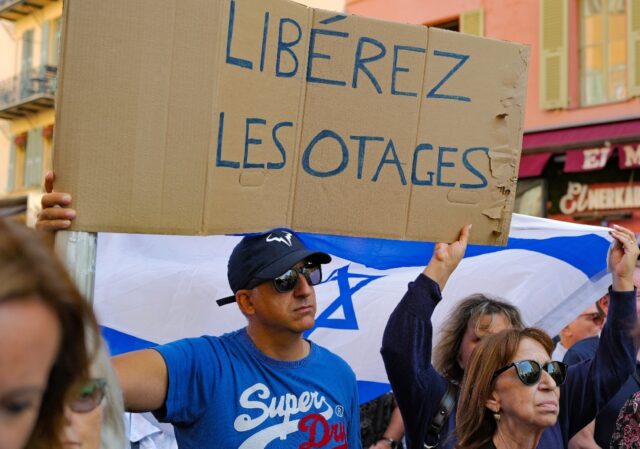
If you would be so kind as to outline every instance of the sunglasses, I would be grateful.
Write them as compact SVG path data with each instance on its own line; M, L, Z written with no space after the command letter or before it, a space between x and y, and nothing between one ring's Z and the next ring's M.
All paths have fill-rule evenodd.
M304 276L308 283L313 286L319 284L322 280L322 273L320 265L308 263L304 266L299 268L291 268L281 275L272 280L272 284L277 292L284 293L291 291L296 287L300 275Z
M100 378L96 379L92 379L81 385L81 386L68 405L71 410L76 413L89 413L100 405L105 396L106 392L107 380Z
M521 361L514 362L504 367L499 369L494 372L493 379L497 378L498 376L512 367L516 368L517 374L522 383L528 386L535 385L540 379L543 370L547 372L555 382L557 386L563 384L566 378L567 370L567 365L561 362L555 361L551 361L540 365L537 361L531 360L523 360Z

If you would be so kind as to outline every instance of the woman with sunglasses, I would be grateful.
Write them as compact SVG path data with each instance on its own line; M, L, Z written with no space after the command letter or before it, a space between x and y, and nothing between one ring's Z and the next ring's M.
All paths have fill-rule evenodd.
M447 324L439 343L432 349L433 328L430 321L435 308L442 299L441 293L451 275L464 256L470 228L467 224L462 230L458 241L448 244L438 243L427 267L409 287L407 292L390 317L385 330L381 350L388 376L404 420L407 441L409 449L428 447L451 448L455 445L456 414L455 410L461 381L475 347L486 336L506 329L522 327L517 309L508 310L504 303L481 298L477 306L465 307L465 300L452 310ZM592 360L569 369L565 387L566 393L561 404L557 422L544 432L539 443L538 449L552 449L567 447L569 439L593 419L599 411L615 394L634 370L636 349L629 333L631 318L636 316L636 305L633 281L633 271L640 251L634 233L618 225L610 231L613 241L608 257L608 266L612 276L610 294L609 317L603 329L596 357Z
M506 330L487 337L478 344L471 357L463 379L459 397L456 432L458 441L455 449L532 449L536 448L544 430L557 422L560 408L560 387L566 379L567 367L562 362L551 361L552 341L544 331L532 327L521 330Z
M125 447L124 426L124 405L121 391L103 341L99 339L95 355L91 363L89 379L78 382L72 390L67 400L64 413L65 425L60 438L63 449L120 449Z
M64 400L70 389L80 378L87 377L90 354L85 345L85 334L97 336L97 326L89 305L83 300L62 266L36 233L15 222L0 219L0 449L61 449L57 439L62 429Z

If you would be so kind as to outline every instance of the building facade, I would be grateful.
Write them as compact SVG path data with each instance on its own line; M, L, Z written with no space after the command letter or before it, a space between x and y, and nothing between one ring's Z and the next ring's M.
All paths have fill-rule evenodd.
M25 221L34 221L36 210L27 211L29 202L36 208L37 201L28 201L40 193L44 173L51 168L54 118L54 103L59 55L61 28L62 2L55 0L0 0L0 19L5 30L10 30L12 45L0 47L0 60L5 67L11 67L11 73L4 73L0 81L0 118L8 124L8 142L2 153L6 153L6 169L2 178L3 184L0 196L0 214L7 216L17 216Z
M4 21L0 21L0 55L2 58L0 65L0 80L8 79L15 73L14 60L13 56L15 53L14 28L12 22ZM0 197L4 196L7 190L9 155L9 143L11 139L9 125L9 121L0 120Z
M446 2L435 0L351 0L347 2L347 12L374 18L442 27L471 34L524 43L531 46L523 151L520 167L516 211L529 214L589 224L609 225L615 223L631 227L636 233L640 232L640 181L636 172L640 164L640 0L450 0Z

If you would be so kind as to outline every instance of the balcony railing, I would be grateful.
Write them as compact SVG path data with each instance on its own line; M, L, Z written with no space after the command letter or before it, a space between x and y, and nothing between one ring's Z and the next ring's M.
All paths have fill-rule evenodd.
M0 19L5 19L11 21L15 21L27 16L30 14L43 8L48 4L59 0L0 0Z
M56 80L57 67L53 66L46 65L37 67L0 82L0 119L12 120L47 109L54 108L54 98L57 85Z

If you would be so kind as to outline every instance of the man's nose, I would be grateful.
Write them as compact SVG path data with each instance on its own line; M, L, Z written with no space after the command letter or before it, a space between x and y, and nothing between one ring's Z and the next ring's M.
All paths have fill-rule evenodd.
M300 274L299 275L298 281L294 290L295 297L306 297L313 293L313 287L308 281L304 275Z

